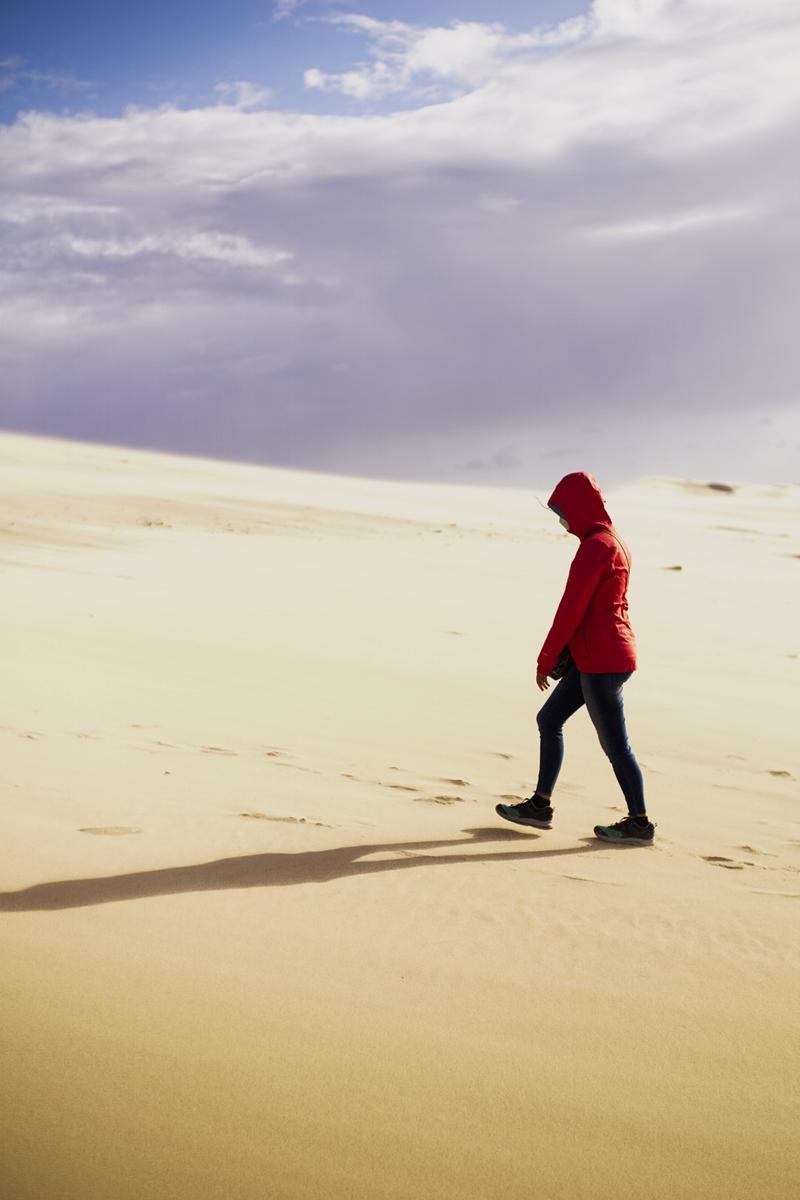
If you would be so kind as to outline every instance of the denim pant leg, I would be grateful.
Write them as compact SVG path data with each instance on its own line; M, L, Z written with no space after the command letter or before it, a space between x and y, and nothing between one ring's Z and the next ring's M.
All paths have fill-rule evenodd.
M580 672L580 677L582 689L589 714L597 732L601 746L609 759L624 795L630 815L640 815L646 812L642 772L629 744L625 722L622 693L622 686L630 677L633 672L603 673Z
M551 694L537 714L537 723L540 735L540 764L536 791L547 796L551 796L563 762L563 737L562 730L564 722L584 704L580 674L575 666L571 666L558 682Z

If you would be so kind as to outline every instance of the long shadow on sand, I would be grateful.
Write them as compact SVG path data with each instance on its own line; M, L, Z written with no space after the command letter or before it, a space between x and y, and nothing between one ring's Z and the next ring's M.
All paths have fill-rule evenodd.
M471 862L504 862L533 858L531 850L501 853L432 855L423 852L432 849L488 842L531 841L530 835L492 828L465 829L468 838L358 845L320 850L260 853L183 866L128 873L122 875L58 881L34 885L17 891L0 893L0 911L54 910L187 892L316 883L325 883L342 877L422 866ZM590 838L587 845L570 849L535 851L535 858L582 854L608 847ZM366 855L395 852L403 857L377 861L361 861Z

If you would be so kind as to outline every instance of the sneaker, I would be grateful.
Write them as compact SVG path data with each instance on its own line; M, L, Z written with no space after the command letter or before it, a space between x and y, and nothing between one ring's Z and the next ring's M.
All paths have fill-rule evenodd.
M518 804L497 804L495 810L500 816L509 821L522 825L545 829L552 828L553 810L551 806L534 804L532 797Z
M621 843L644 844L653 844L655 825L649 821L644 826L633 817L629 815L623 819L609 826L599 825L594 826L594 834L598 839Z

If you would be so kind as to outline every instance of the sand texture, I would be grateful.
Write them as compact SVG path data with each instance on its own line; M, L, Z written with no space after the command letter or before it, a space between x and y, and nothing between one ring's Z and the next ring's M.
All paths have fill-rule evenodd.
M789 1200L800 1195L800 738L800 487L650 477L606 495L609 511L634 555L630 608L640 666L624 690L629 738L642 767L657 841L652 847L610 847L592 837L593 824L622 816L625 803L584 708L568 722L552 831L517 830L494 815L498 799L530 795L538 768L536 661L578 544L539 506L557 480L531 491L370 481L3 435L0 439L3 688L0 697L2 770L0 1194L3 1200L412 1200Z

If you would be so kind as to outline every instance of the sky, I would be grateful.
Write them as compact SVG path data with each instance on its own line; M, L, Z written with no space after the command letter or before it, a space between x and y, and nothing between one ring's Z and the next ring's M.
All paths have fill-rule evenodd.
M455 0L152 2L3 0L0 20L0 428L360 476L546 488L570 470L589 470L608 488L654 474L723 480L800 483L798 172L800 9L795 0Z

